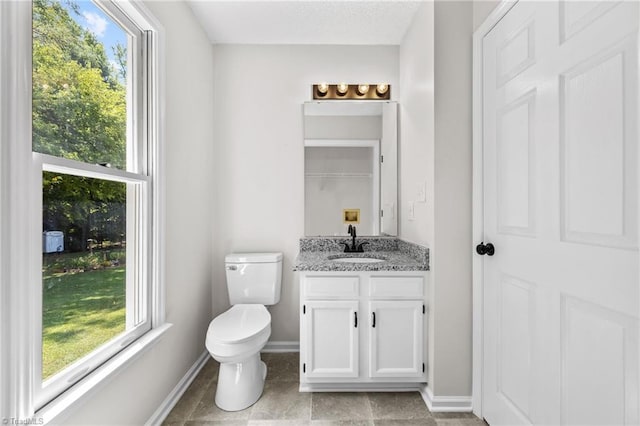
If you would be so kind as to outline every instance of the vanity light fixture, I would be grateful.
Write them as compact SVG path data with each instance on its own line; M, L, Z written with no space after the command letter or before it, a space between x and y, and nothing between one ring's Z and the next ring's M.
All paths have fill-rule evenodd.
M324 83L313 84L312 90L312 98L318 100L390 100L391 87L388 83L372 84L361 83L359 84L348 84L343 82L335 84L330 84Z

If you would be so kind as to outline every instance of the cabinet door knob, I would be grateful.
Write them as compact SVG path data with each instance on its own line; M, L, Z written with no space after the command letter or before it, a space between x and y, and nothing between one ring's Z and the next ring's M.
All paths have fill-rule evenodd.
M376 317L375 312L372 312L372 327L375 328L376 324Z
M354 312L354 327L357 328L358 321L357 316L357 312Z

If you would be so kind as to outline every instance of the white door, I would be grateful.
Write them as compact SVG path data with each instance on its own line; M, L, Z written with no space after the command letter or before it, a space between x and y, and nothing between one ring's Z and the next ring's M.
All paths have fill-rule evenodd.
M308 379L321 378L353 378L359 376L358 358L359 351L358 328L360 320L358 316L358 301L307 301L304 306L303 323L303 329L305 333L303 373Z
M638 353L639 284L638 265L638 2L539 2L519 1L483 40L484 243L493 243L496 254L484 257L483 332L483 416L492 426L527 424L639 424Z
M371 301L370 306L369 331L370 377L422 377L424 372L423 355L423 301Z

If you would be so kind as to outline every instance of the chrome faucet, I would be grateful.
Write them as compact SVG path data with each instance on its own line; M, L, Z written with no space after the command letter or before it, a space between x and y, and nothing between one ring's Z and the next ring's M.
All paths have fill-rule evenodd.
M348 229L348 233L350 234L352 238L352 243L350 247L347 241L342 243L345 245L344 251L345 253L354 252L364 252L363 246L366 244L370 244L367 242L363 242L356 246L356 227L352 225L349 225Z

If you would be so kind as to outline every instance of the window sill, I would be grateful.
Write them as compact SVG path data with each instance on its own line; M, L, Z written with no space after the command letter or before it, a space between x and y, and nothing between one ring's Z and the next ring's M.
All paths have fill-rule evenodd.
M137 358L156 344L160 339L173 325L169 323L166 323L156 328L151 330L129 346L58 397L43 407L35 413L34 417L40 419L45 424L53 422L60 423L64 416L68 415L73 408L76 407L91 394L98 390L107 383L127 366L134 362Z

